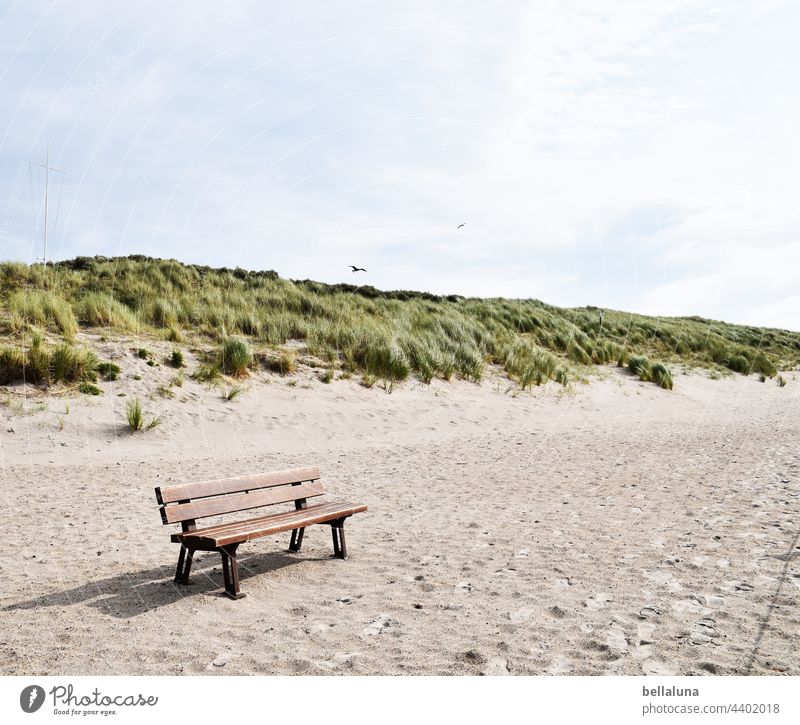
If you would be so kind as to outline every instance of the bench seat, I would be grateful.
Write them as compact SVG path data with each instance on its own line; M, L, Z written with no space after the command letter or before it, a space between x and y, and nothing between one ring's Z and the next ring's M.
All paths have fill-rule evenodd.
M220 547L251 540L264 536L345 518L357 513L367 511L367 505L345 502L328 502L320 504L311 505L304 509L283 512L240 521L235 521L190 531L174 533L171 538L173 543L181 543L192 548L215 550Z
M221 555L225 594L232 599L241 598L237 549L241 543L272 534L291 531L288 550L293 553L300 553L306 528L317 524L330 525L334 558L347 559L347 550L344 527L346 520L354 514L367 511L367 505L349 502L328 502L309 505L309 500L325 494L318 467L314 466L289 470L257 473L192 483L174 484L156 487L155 492L162 523L166 525L180 524L182 531L171 533L171 542L181 545L174 580L178 584L188 584L195 551L216 551ZM198 527L197 520L251 511L273 505L292 503L295 509L287 511Z

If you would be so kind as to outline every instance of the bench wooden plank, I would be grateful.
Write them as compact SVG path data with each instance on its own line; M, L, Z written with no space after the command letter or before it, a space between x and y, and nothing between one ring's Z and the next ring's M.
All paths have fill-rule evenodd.
M172 537L174 541L180 541L187 536L212 535L220 532L224 532L236 527L253 523L267 523L271 521L281 521L292 518L302 514L307 511L315 511L326 510L330 507L338 505L336 502L325 502L311 505L304 509L296 510L295 509L266 514L253 518L234 521L228 521L188 531L174 533Z
M275 472L226 478L196 483L157 487L155 491L163 524L181 523L183 532L172 534L171 540L181 545L175 577L175 583L188 584L194 552L198 550L215 551L221 554L226 595L233 599L241 599L237 552L240 543L263 536L292 530L289 552L300 552L305 528L317 524L330 524L335 556L343 560L347 555L344 527L346 519L356 513L367 511L367 505L348 502L325 502L308 506L307 499L325 494L317 466ZM198 528L195 520L294 501L294 510L225 522Z
M274 504L285 503L299 499L319 496L325 493L322 483L317 481L294 486L285 486L256 491L248 493L238 493L179 504L165 505L161 508L162 521L166 524L179 522L251 509Z
M315 466L260 474L246 475L186 484L181 484L156 488L156 496L159 504L163 504L234 493L302 482L318 480L320 476L319 468Z
M340 519L367 510L367 505L346 502L338 502L315 505L301 510L280 513L239 522L235 522L178 534L172 537L188 546L198 545L205 547L216 548L298 528Z

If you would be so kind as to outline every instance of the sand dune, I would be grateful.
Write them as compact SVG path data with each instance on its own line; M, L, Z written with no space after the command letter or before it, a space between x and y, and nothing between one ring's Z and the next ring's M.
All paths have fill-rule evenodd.
M307 375L293 385L277 376L252 378L234 403L188 380L172 400L144 399L147 412L166 413L161 428L132 436L124 428L124 402L151 389L152 379L105 384L103 397L65 400L28 401L29 415L1 409L0 453L6 544L2 552L0 671L4 674L787 674L800 675L800 393L790 373L786 388L739 376L713 382L702 375L680 375L671 394L610 367L599 379L568 392L554 384L514 397L500 376L481 383L406 384L393 392L362 388L353 380L324 385ZM245 599L235 602L221 596L222 576L217 555L200 555L189 587L171 584L177 552L159 518L152 491L156 484L319 463L332 497L367 502L370 510L348 522L349 561L332 560L328 527L308 530L301 555L287 555L288 534L248 543L241 548Z

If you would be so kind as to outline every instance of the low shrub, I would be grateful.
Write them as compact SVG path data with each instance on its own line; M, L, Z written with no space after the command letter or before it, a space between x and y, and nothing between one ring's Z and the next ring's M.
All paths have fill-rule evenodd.
M735 354L730 357L727 362L727 367L735 372L747 375L751 372L751 364L745 356L739 354Z
M261 364L268 370L285 376L294 373L297 365L295 356L292 352L282 351L277 356L269 355L262 355L260 358Z
M85 381L93 382L97 379L98 367L100 363L94 352L90 350L74 348L62 343L52 354L51 361L52 379L57 382L64 381L68 382Z
M86 382L82 382L78 387L80 393L90 395L97 396L102 393L101 389L92 383Z
M218 365L222 372L229 375L240 377L246 374L248 369L253 364L253 357L248 344L244 341L238 338L228 337L221 342L218 354Z
M175 348L172 352L168 362L174 368L179 369L184 367L184 357L182 352Z
M25 379L25 371L27 360L24 350L16 347L3 347L0 351L0 385L7 385L14 382Z
M630 371L644 381L649 381L651 378L651 373L652 367L649 359L645 356L633 356L629 358L628 367Z
M117 380L121 370L119 366L111 362L102 362L97 365L97 371L105 380L110 381Z
M222 377L222 374L219 368L214 364L207 364L205 365L200 365L191 376L194 379L198 382L212 385L219 383Z
M652 365L651 372L651 380L663 389L673 390L673 381L671 373L664 364L657 362Z

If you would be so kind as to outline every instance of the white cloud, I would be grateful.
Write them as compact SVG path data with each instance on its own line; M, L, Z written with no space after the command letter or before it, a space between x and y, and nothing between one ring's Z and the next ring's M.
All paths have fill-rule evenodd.
M689 313L746 321L800 325L796 282L788 270L797 260L800 219L796 213L799 103L794 89L796 7L784 2L649 2L413 3L401 6L345 0L337 3L268 4L194 2L182 9L146 1L125 16L105 5L78 19L62 6L19 5L0 22L5 72L0 120L7 133L0 160L9 173L0 180L0 202L13 196L15 170L50 138L67 175L60 235L61 254L148 252L215 264L272 267L289 276L348 281L346 265L354 261L371 268L369 282L384 287L541 298L558 304L594 304L662 313ZM30 217L19 203L2 223L8 256L29 256ZM236 91L215 96L236 78Z

